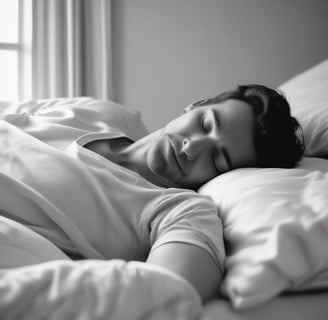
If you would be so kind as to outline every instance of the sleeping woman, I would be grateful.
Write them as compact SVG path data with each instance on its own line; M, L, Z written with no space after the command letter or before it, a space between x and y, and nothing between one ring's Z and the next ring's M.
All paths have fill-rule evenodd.
M288 102L281 93L260 85L246 85L221 94L213 98L201 100L188 106L183 115L171 121L164 127L136 141L115 129L105 133L88 133L78 138L64 151L53 148L5 121L1 121L0 132L0 167L2 178L8 180L3 208L3 215L20 222L48 239L73 259L114 259L137 260L161 266L183 277L196 289L204 302L215 296L223 275L225 254L221 221L212 199L194 192L203 184L213 178L228 171L243 167L272 167L291 168L298 162L304 151L303 141L298 134L301 125L291 116ZM15 211L12 205L15 201Z

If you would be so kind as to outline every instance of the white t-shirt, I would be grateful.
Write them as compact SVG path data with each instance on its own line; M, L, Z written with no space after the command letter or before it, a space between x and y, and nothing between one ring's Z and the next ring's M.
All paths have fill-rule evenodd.
M145 260L151 250L170 242L183 242L203 248L211 255L218 266L222 269L225 256L221 221L214 203L207 197L188 190L175 188L163 188L153 185L135 172L120 166L83 147L86 143L99 139L112 138L125 135L115 130L108 133L90 133L79 138L64 151L56 149L40 141L8 123L1 121L0 138L0 205L3 215L22 223L45 237L73 258L89 258L110 259L117 258L129 260Z

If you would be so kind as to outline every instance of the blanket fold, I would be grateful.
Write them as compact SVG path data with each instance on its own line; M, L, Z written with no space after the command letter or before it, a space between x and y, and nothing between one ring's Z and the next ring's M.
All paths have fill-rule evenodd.
M0 270L0 316L1 320L14 319L31 319L35 320L44 319L50 320L55 319L67 320L78 319L91 319L96 320L109 319L113 320L178 319L199 319L201 311L201 301L196 292L185 280L170 272L159 267L139 262L127 262L120 260L101 261L97 260L71 261L59 260L26 267Z

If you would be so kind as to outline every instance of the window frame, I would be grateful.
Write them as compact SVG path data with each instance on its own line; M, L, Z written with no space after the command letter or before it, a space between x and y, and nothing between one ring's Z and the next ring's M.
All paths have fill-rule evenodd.
M0 42L0 51L7 51L16 52L18 57L17 62L17 75L16 94L17 100L21 100L31 98L31 56L32 34L32 0L18 0L18 42Z

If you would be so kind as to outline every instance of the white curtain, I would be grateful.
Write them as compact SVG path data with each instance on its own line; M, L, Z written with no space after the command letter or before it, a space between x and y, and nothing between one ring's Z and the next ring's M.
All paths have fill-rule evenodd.
M32 0L32 40L31 53L32 63L31 67L32 79L32 98L48 98L82 96L91 96L102 99L113 99L111 41L111 0Z

